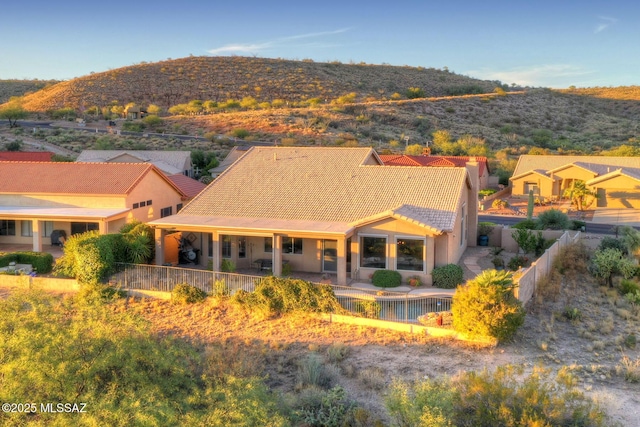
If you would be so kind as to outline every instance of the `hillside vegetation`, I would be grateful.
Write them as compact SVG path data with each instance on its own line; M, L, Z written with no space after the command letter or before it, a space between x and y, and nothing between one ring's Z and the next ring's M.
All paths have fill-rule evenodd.
M29 93L35 92L48 86L57 83L57 81L29 80L0 80L0 104L7 102L12 97L19 97Z

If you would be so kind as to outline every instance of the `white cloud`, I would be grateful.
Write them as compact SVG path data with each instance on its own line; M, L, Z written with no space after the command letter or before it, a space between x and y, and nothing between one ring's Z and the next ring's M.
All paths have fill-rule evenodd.
M303 39L316 38L338 34L346 32L350 30L349 28L339 29L340 30L302 34L279 38L272 40L258 43L238 44L232 44L212 49L207 52L212 54L229 53L249 53L256 54L261 51L271 48L293 46L290 42ZM307 46L333 47L336 45L329 45L316 42L307 44Z
M595 34L599 33L605 30L618 21L616 18L609 17L603 16L599 16L598 18L601 22L597 25L594 31Z
M514 83L524 86L559 87L566 87L573 84L578 84L574 80L577 78L594 73L593 71L585 70L578 67L566 64L549 64L526 67L518 67L507 70L499 70L483 69L465 72L465 74L481 79L492 80L500 80L501 82L509 84Z

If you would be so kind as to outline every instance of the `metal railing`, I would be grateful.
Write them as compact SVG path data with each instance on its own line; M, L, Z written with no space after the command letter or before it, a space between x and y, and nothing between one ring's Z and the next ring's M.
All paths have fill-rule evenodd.
M259 276L194 269L149 265L128 264L117 264L117 272L110 277L109 282L127 289L171 292L177 284L186 283L204 291L208 293L214 293L218 288L216 282L221 283L226 293L233 295L239 290L253 292L260 281L265 276ZM431 312L451 311L451 297L446 295L438 296L415 295L402 292L362 289L347 286L331 285L325 285L314 283L314 285L331 287L338 301L345 310L355 315L383 320L407 323L416 323L418 316Z

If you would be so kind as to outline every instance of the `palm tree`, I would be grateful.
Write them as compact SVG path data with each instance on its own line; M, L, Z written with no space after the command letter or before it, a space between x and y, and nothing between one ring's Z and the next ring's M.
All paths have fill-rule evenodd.
M597 193L587 187L584 181L580 180L574 180L571 188L565 189L563 196L570 198L578 211L582 211L590 206L597 197Z

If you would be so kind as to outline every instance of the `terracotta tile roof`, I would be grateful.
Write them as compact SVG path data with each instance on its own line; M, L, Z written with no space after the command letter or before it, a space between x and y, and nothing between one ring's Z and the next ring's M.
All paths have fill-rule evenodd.
M86 163L64 162L0 162L0 194L14 193L21 194L83 194L106 195L127 195L147 173L157 173L163 177L165 176L152 165L147 163Z
M181 221L180 217L201 218L200 223L220 223L223 218L235 218L245 223L258 219L261 227L268 222L287 220L301 223L328 224L332 223L355 224L367 218L383 215L401 215L440 232L452 230L459 207L461 192L467 181L466 168L428 168L380 166L376 152L367 148L288 147L253 147L176 215L155 222L168 224L172 221Z
M176 174L167 176L170 181L184 193L187 197L192 198L199 194L205 187L206 189L206 184L186 176L182 174Z
M418 156L408 155L379 155L385 165L394 166L419 166L442 167L465 167L467 162L473 157L471 156L450 156L422 155ZM475 157L479 164L479 175L482 176L488 167L487 157L477 156Z
M513 176L517 176L531 170L541 169L546 171L550 171L569 164L577 163L582 167L586 167L599 173L606 173L605 167L608 167L610 171L623 167L636 168L640 168L640 157L620 157L598 156L571 156L549 155L521 155L514 171Z
M11 151L0 151L0 161L19 161L42 162L51 162L52 156L55 154L52 152L45 152L39 151L33 152Z
M189 151L174 151L152 150L83 150L75 161L80 162L117 162L117 158L126 155L134 157L145 163L152 163L161 170L169 174L175 174L184 172L186 165L190 164L191 154Z

